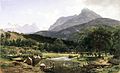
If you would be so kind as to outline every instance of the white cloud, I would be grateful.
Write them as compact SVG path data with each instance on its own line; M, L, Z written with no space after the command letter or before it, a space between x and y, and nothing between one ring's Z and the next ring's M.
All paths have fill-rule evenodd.
M84 0L84 2L88 8L89 8L93 10L98 13L104 17L109 18L120 20L120 0Z

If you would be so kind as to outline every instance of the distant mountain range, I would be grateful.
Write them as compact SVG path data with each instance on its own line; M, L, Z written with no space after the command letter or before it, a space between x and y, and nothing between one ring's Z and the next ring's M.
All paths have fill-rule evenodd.
M2 29L5 31L14 31L15 32L28 34L37 32L38 30L39 32L39 29L36 24L28 25L30 24L25 24L24 26L20 26L18 25L8 28ZM12 25L11 24L11 26L12 26Z
M96 26L94 27L96 27L100 25L111 26L116 26L120 25L120 21L112 19L106 18L104 18L98 14L93 11L86 8L84 9L83 9L79 15L75 15L66 17L61 17L52 25L50 27L48 31L39 31L39 29L37 25L33 24L31 25L27 24L23 26L18 26L18 25L14 27L2 29L5 31L13 31L21 33L30 34L35 34L47 37L57 38L68 39L72 38L73 34L74 34L81 31L86 29L87 28ZM10 26L12 26L11 24Z
M103 18L99 15L92 11L88 9L83 9L81 12L81 14L72 16L64 17L59 18L55 23L56 24L54 24L50 27L48 31L39 31L33 34L36 34L49 37L58 38L66 39L71 38L72 35L73 37L73 34L81 31L87 28L94 26L96 27L101 25L110 26L115 26L120 25L120 21L112 19L107 18Z

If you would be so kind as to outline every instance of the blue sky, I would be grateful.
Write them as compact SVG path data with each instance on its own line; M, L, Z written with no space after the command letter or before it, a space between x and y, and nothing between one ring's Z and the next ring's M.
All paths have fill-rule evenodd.
M80 14L82 8L88 8L94 11L104 17L111 18L115 19L120 20L120 12L119 8L120 2L119 0L4 0L0 0L0 26L1 28L5 28L10 27L9 24L14 24L24 26L22 25L29 24L36 24L39 28L41 30L47 30L51 24L52 25L59 17L65 16L68 16L78 14ZM111 1L112 1L112 5L111 2Z

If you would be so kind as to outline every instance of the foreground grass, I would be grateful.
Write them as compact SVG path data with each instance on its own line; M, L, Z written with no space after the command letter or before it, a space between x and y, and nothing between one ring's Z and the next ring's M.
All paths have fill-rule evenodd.
M45 63L47 66L48 67L52 66L51 62L52 63L54 63L55 68L52 70L53 71L48 73L53 73L53 72L56 73L119 73L120 71L120 65L114 65L111 67L91 68L89 70L89 66L85 66L87 62L91 61L95 61L96 59L97 58L93 59L92 57L88 58L90 57L78 57L80 58L74 57L75 58L70 61L53 61L46 59L41 60L39 64L34 67L32 67L23 63L19 63L21 64L16 66L10 63L3 63L1 64L2 70L3 72L8 73L17 73L14 71L22 71L18 73L42 73L44 72L40 70L40 65L41 63ZM63 56L67 57L71 55L73 56L77 56L80 54L74 54L58 53L43 53L43 57L47 57L45 58L49 57L53 58L56 57L63 57ZM0 62L9 62L9 60L5 59L0 59ZM97 59L99 59L98 57ZM45 72L47 73L49 72Z
M3 58L0 57L0 62L8 63L12 61L11 60Z

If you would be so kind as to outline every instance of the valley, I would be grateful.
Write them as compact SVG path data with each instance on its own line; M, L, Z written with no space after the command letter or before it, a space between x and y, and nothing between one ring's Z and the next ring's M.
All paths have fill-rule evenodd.
M13 31L7 31L0 29L0 72L3 73L120 73L120 21L108 18L103 18L103 17L88 9L83 9L79 15L64 17L62 17L55 22L47 31L38 31L34 33L33 32L28 34L15 32Z

